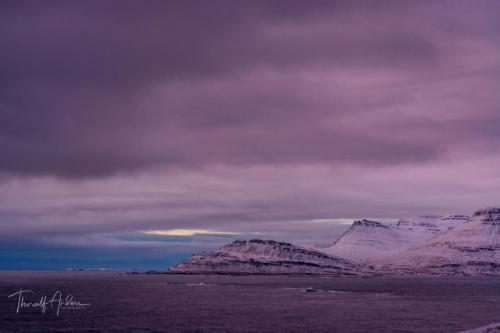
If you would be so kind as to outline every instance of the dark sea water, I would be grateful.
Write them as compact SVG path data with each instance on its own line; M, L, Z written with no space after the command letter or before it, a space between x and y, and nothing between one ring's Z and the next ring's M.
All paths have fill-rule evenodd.
M372 332L455 332L500 321L500 279L488 277L352 278L289 277L279 276L234 276L136 275L112 272L0 272L0 332ZM45 295L48 302L57 291L61 292L63 301L69 293L75 302L90 304L85 306L74 303L67 309L63 304L56 315L57 302L47 303L46 313L39 307L21 307L17 314L18 296L7 297L21 289L29 289L34 293L25 293L24 303L38 301Z

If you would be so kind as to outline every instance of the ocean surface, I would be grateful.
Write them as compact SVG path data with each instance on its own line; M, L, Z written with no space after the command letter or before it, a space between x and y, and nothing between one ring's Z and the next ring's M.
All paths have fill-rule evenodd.
M151 274L130 274L115 272L0 272L0 332L231 332L455 332L500 321L500 279L491 277L423 277L351 278L274 276L230 276L210 275L206 276Z

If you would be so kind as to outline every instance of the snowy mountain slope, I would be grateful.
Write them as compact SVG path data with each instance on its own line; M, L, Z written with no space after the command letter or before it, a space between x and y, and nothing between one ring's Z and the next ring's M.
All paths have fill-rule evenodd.
M399 220L396 226L400 229L412 231L419 231L428 233L437 234L445 232L451 230L457 226L461 224L470 220L470 217L465 215L451 215L443 216L426 215L410 218L404 218Z
M324 249L325 253L345 258L359 262L367 262L389 256L410 247L415 243L415 239L419 238L421 233L415 231L413 238L411 233L400 230L396 227L369 220L359 220L354 222L351 226L331 247Z
M469 217L461 215L452 215L444 217L434 216L423 216L411 218L400 219L396 225L386 225L380 222L365 220L355 221L351 227L330 247L322 250L326 253L359 262L370 263L375 263L385 258L393 256L420 243L444 232L451 230L457 226L469 220Z
M314 250L310 250L287 243L265 240L247 240L237 241L226 245L214 252L208 252L196 254L177 265L169 269L169 272L182 273L230 273L263 274L325 274L342 275L363 274L369 271L366 266L354 263L348 260L328 255Z
M410 248L397 255L387 259L385 264L395 267L409 268L419 272L442 273L457 273L472 274L477 273L500 274L500 208L485 208L475 212L471 220L461 224L449 231L440 234Z
M456 333L500 333L500 323L494 323L485 326L473 329L461 331Z

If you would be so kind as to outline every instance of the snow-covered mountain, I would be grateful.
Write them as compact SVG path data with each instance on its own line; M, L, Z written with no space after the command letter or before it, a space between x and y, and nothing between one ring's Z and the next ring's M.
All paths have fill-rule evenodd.
M450 230L430 238L386 260L387 267L401 267L419 272L440 273L457 273L472 274L476 273L491 274L500 274L500 208L485 208L475 212L471 220L461 224Z
M450 215L442 217L429 215L410 218L400 219L396 225L388 224L384 224L380 222L363 219L364 220L355 221L347 231L329 247L322 250L326 253L337 256L347 258L354 261L366 263L375 263L385 258L391 257L424 241L437 235L444 233L469 220L469 216L457 215Z
M322 274L343 275L364 274L370 270L364 265L355 263L348 260L328 255L321 252L292 245L292 244L267 240L252 239L254 240L238 240L224 246L213 252L207 252L196 254L168 270L169 272L182 273L223 273L256 274Z
M267 240L236 241L222 247L216 251L196 254L172 268L169 272L188 273L236 273L259 274L333 274L337 275L368 274L413 274L417 273L446 274L491 274L500 275L500 208L486 208L476 211L471 218L463 215L435 216L425 216L401 219L395 224L385 224L381 222L363 219L354 222L350 228L329 247L317 250L296 246L291 244Z
M348 230L330 247L322 250L328 254L345 258L358 262L371 262L394 254L402 251L410 247L415 244L417 240L425 238L429 234L419 231L410 231L390 225L385 225L380 222L363 219L354 222Z

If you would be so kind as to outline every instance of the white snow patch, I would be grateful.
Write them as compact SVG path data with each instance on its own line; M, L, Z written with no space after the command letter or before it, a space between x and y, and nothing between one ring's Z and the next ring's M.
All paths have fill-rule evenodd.
M489 325L481 327L468 330L466 330L458 332L459 333L500 333L500 323L494 323Z

